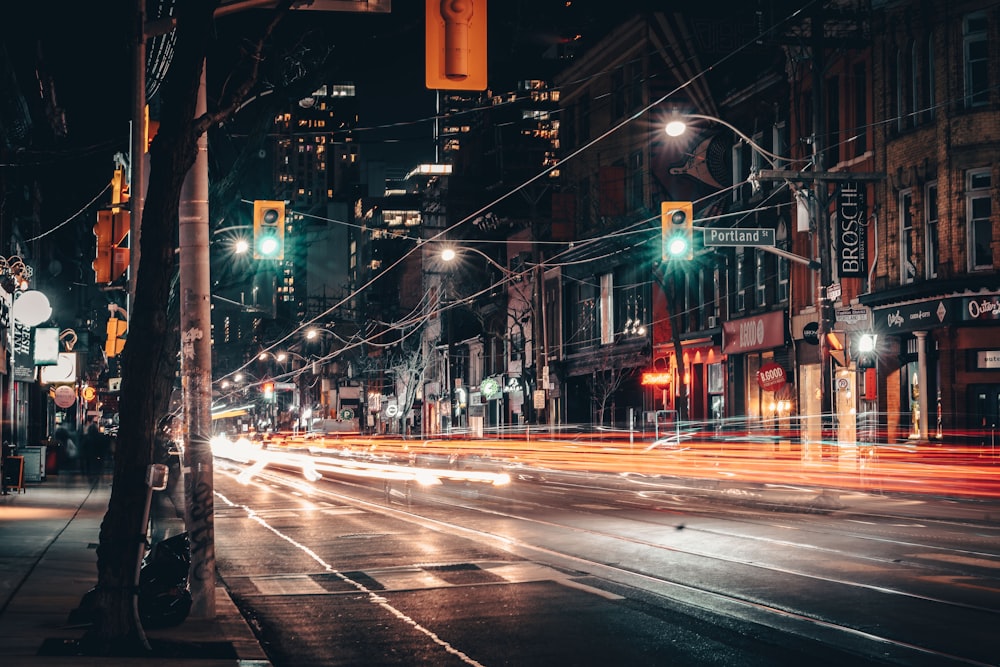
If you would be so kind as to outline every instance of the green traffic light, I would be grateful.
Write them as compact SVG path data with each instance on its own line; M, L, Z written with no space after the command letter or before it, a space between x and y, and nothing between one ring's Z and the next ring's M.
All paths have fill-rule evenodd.
M690 250L688 241L686 237L682 235L678 235L668 239L667 246L667 253L673 257L686 257Z
M258 242L258 251L261 256L266 257L272 257L278 254L280 247L280 243L276 236L277 235L265 235L260 238Z

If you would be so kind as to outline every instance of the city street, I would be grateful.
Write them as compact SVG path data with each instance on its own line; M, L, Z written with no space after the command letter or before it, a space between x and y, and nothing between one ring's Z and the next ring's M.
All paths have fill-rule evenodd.
M711 497L657 477L576 473L518 474L507 487L466 481L429 487L324 473L324 479L308 483L300 471L261 469L236 479L247 466L219 459L216 481L216 527L219 573L276 665L407 665L678 664L691 665L996 664L1000 643L994 631L1000 611L1000 503L842 492L830 496L829 509L817 502L817 490L789 487L768 489L769 496L735 486Z

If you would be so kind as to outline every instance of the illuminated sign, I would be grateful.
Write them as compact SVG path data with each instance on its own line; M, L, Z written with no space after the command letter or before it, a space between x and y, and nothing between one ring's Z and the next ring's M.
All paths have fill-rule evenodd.
M666 372L643 372L641 379L641 385L667 385L671 383L672 379L672 373Z

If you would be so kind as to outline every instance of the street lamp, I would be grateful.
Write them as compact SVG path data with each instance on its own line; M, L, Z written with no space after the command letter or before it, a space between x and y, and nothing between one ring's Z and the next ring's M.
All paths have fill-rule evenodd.
M523 324L524 320L521 315L529 315L531 323L531 333L536 381L536 395L532 397L524 372L527 368L527 362L521 368L524 413L527 417L527 406L534 406L535 411L545 409L544 394L539 398L538 393L544 391L543 386L547 378L547 362L548 356L546 348L544 300L542 298L542 282L541 263L536 263L533 267L522 270L512 270L502 265L490 255L475 247L463 247L458 251L447 245L440 251L440 259L445 262L452 262L457 258L459 253L473 253L485 259L490 266L498 270L503 278L477 294L488 292L503 284L519 284L508 290L508 297L519 299L521 303L520 314L516 313L518 309L511 305L508 311L508 319L505 327L513 328L512 319ZM449 363L452 357L451 350L452 336L449 331ZM445 377L450 374L450 365ZM452 321L449 314L449 326Z
M826 333L832 328L832 302L827 296L827 288L832 282L832 257L829 227L823 217L826 213L825 180L834 180L834 176L821 171L821 158L816 149L816 136L813 142L812 171L800 172L779 169L779 163L806 162L778 155L761 146L733 125L717 117L700 114L677 114L665 125L665 132L672 137L678 137L686 131L686 119L703 120L719 124L729 129L770 165L772 169L763 173L754 166L748 179L755 184L760 180L780 180L789 184L797 201L805 203L804 211L808 213L811 222L815 224L819 261L792 254L785 250L769 246L759 246L759 249L806 265L819 274L819 293L816 299L819 312L817 324L819 328L821 385L819 394L821 418L821 440L828 440L832 431L833 414L832 405L832 371L826 346ZM801 181L812 182L818 185L817 192L811 194L806 190L795 185Z

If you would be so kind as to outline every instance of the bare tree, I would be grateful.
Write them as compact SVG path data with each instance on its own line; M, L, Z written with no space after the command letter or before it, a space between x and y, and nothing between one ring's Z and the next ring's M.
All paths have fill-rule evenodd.
M419 337L415 335L405 339L399 345L389 356L386 367L386 373L395 378L395 389L399 411L399 418L401 423L400 434L407 435L405 421L413 406L419 389L423 383L427 366L427 357L425 353L424 334L426 326Z
M591 391L592 400L597 410L598 416L597 423L603 425L608 404L624 382L635 375L636 369L631 367L623 369L610 354L611 346L607 346L597 365L592 372L588 381Z

